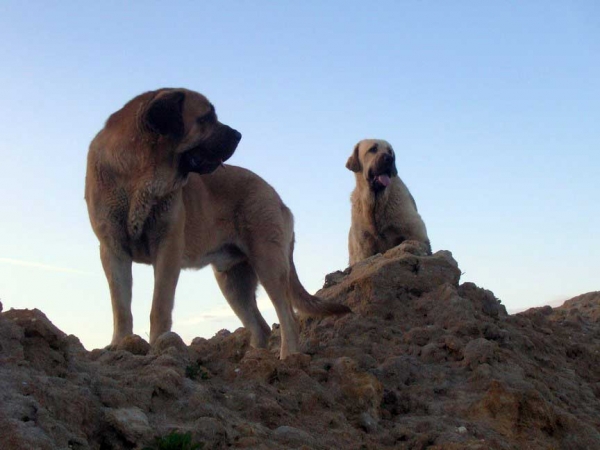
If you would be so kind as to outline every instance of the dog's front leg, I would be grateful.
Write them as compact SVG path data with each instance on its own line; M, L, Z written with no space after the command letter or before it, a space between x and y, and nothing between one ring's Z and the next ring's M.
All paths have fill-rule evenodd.
M133 320L131 311L132 289L132 261L130 256L120 252L118 253L101 244L100 249L101 262L108 282L110 291L113 315L113 334L111 346L115 346L125 337L133 333Z
M173 226L160 241L157 253L153 264L154 270L154 288L153 299L150 317L150 342L151 344L162 334L171 330L172 322L172 314L175 292L181 268L184 246L183 219L173 224Z
M358 229L351 228L349 239L349 264L352 265L378 253L378 248L377 241L371 232L364 228L356 228Z

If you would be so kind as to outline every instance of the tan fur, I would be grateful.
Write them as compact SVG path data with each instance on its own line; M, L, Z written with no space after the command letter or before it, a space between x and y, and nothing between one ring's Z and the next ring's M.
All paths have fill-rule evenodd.
M361 140L355 147L345 166L355 173L356 186L351 195L351 227L349 233L349 261L350 265L376 254L384 252L406 240L415 240L426 244L430 252L430 244L425 225L417 210L416 204L407 187L398 176L395 164L395 154L390 144L383 140ZM387 174L389 178L389 185L383 188L380 184L374 189L373 177L381 174Z
M139 95L111 116L89 147L85 193L92 228L100 241L100 254L111 294L114 330L111 345L115 345L132 332L133 322L131 311L132 283L131 267L133 262L153 264L155 278L153 299L150 317L150 343L171 329L174 297L180 270L184 268L200 268L211 264L221 290L234 311L252 335L251 344L257 347L265 347L271 330L257 309L255 293L258 282L262 284L274 304L282 329L281 358L299 351L298 328L292 306L310 314L335 314L349 312L345 306L326 303L307 293L298 279L293 262L293 216L272 187L252 172L235 166L219 167L233 153L241 136L238 132L219 122L209 101L203 95L184 89L163 89Z

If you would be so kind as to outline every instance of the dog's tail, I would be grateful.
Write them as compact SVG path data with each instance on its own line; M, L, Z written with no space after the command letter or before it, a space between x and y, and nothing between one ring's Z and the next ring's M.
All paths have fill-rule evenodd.
M290 247L289 259L290 267L290 283L289 287L291 295L293 306L300 312L310 316L317 316L338 315L352 313L351 309L346 306L341 304L331 303L313 295L309 294L299 280L293 259L294 241L293 237Z

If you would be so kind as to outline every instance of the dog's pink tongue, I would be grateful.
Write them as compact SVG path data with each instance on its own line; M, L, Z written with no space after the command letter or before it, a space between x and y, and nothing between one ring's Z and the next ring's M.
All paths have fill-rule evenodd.
M378 182L384 186L385 187L386 187L390 184L390 180L389 176L384 174L385 175L379 175L377 178Z

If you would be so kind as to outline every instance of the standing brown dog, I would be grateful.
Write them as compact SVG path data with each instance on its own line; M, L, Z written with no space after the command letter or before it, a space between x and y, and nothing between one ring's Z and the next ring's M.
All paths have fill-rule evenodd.
M308 314L335 314L349 312L346 306L326 303L308 293L298 279L292 258L294 236L292 214L271 186L251 171L232 166L219 168L234 152L241 138L239 132L219 122L212 104L203 95L184 89L161 89L137 96L112 115L90 145L87 167L85 195L92 227L100 242L100 255L111 293L114 327L112 345L116 345L126 336L132 334L132 262L152 264L155 278L153 299L150 317L150 343L171 329L175 289L181 268L201 268L211 263L221 290L234 311L252 335L251 342L254 347L265 347L271 330L257 308L255 293L259 280L273 302L281 325L281 358L298 351L298 328L292 306Z
M395 154L390 144L383 140L366 139L359 142L354 149L346 164L347 168L355 173L356 186L351 195L352 213L351 226L349 234L349 259L350 265L376 254L385 252L406 240L414 240L424 243L430 254L431 248L425 225L417 210L416 204L407 187L399 177L395 163Z

